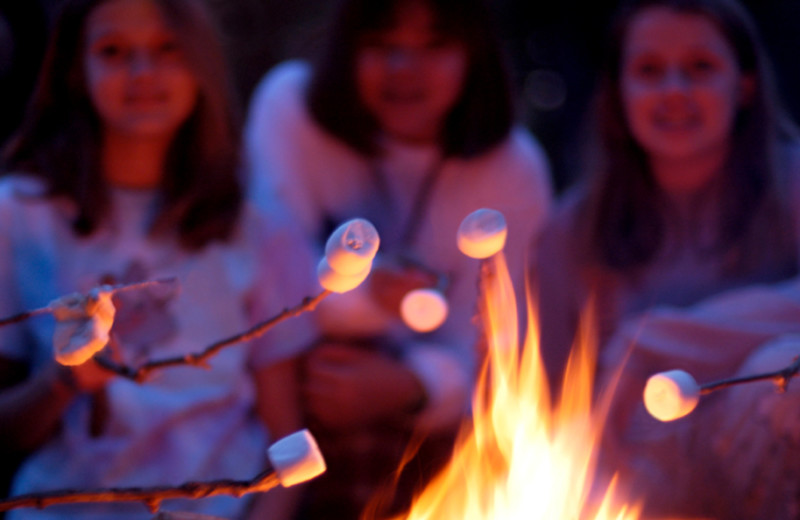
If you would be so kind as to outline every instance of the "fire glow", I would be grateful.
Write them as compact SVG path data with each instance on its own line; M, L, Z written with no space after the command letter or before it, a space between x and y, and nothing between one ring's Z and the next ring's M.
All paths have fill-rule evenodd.
M572 354L565 376L565 392L556 406L551 405L548 386L539 354L538 335L532 305L528 303L528 328L525 346L521 349L518 335L516 300L502 251L481 263L481 312L488 354L475 391L471 423L465 424L448 465L415 499L408 513L394 520L441 520L618 519L638 519L640 507L618 503L613 482L599 493L592 481L602 422L592 408L592 394L595 354L587 333L582 333Z

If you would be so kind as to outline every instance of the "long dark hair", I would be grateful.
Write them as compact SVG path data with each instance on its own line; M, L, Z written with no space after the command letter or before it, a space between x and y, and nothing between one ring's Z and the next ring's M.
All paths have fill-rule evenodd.
M734 269L742 269L794 257L794 233L787 205L780 195L782 170L780 143L795 137L795 132L779 105L770 65L755 26L748 13L734 0L633 0L623 5L614 21L606 52L605 62L595 100L594 151L588 155L594 164L584 185L586 197L578 235L588 248L587 257L611 269L622 270L646 265L658 251L664 236L664 212L659 189L649 169L646 154L633 136L624 117L620 88L621 61L628 28L633 18L645 8L656 6L705 17L714 24L733 49L741 72L755 79L753 97L739 109L734 122L731 151L724 166L726 175L721 187L716 243L710 251L717 253L729 252L736 248Z
M153 0L175 32L188 64L196 79L199 93L196 106L177 134L168 156L165 176L161 183L162 207L153 227L153 233L176 232L183 246L190 249L200 248L212 240L228 238L236 223L243 198L243 189L239 178L240 116L228 78L228 69L214 24L201 3L191 0ZM100 121L89 97L83 71L83 47L86 20L92 11L107 0L69 0L64 4L55 24L36 87L24 123L4 151L4 170L23 171L45 179L51 196L67 196L79 208L72 228L80 235L90 235L98 226L108 210L107 187L100 169Z
M507 62L494 26L493 18L483 0L422 0L432 11L444 35L465 45L468 56L468 68L461 97L448 116L440 141L443 152L449 156L473 156L485 151L497 144L508 134L514 119L513 97ZM379 130L378 124L360 101L355 81L355 62L361 37L364 33L391 26L402 3L409 0L343 0L336 15L326 50L316 64L307 99L311 114L327 130L360 152L371 156L380 152L377 140Z

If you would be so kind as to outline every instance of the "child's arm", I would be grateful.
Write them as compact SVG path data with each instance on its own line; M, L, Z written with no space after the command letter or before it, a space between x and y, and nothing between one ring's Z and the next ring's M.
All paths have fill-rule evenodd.
M302 416L300 405L299 387L296 376L296 360L291 358L254 370L256 389L256 409L259 416L269 431L270 444L302 428ZM246 518L256 520L290 520L300 499L303 488L298 486L290 488L277 488L256 496Z

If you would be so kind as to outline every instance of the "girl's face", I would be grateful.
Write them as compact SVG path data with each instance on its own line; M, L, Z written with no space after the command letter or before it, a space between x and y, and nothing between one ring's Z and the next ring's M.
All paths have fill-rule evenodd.
M87 18L83 54L84 72L89 95L102 123L104 131L135 137L171 138L195 107L198 95L198 87L194 74L187 65L175 33L166 23L157 5L151 0L110 0L97 6Z
M384 30L365 34L362 38L356 61L356 84L361 100L382 128L383 132L399 140L415 143L432 143L439 139L447 115L457 102L461 93L468 65L468 56L463 44L448 39L436 31L434 14L426 4L418 0L400 5L396 24Z
M727 153L736 112L752 87L752 78L741 73L734 50L713 23L704 16L677 12L664 7L644 8L632 18L623 48L620 87L626 119L634 137L653 161L694 159Z

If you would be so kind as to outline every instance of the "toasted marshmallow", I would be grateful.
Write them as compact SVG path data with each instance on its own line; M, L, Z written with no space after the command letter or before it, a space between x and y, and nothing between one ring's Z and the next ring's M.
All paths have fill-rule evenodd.
M327 257L323 257L318 264L317 271L318 278L321 286L330 291L338 293L344 293L354 289L360 285L367 277L371 270L371 263L369 263L363 271L353 275L349 275L343 274L331 268L326 258Z
M113 325L115 313L115 308L112 301L113 292L111 286L102 286L92 290L88 296L74 293L52 301L48 306L57 321L53 338L56 361L64 365L79 365L90 359L108 343L110 330Z
M380 240L378 232L368 220L357 218L343 223L331 234L326 243L325 250L325 256L330 267L338 273L350 276L356 276L361 274L370 267L379 247Z
M323 473L326 469L326 464L314 438L308 430L304 429L289 435L272 444L268 449L268 456L283 487L289 487L310 480Z
M691 413L698 404L700 395L700 387L693 377L686 372L679 369L655 374L648 379L644 392L644 403L649 413L658 420L665 422L676 420Z
M462 220L457 232L457 242L459 250L464 254L472 258L481 259L487 258L501 251L504 247L507 235L507 227L505 219L502 213L496 210L482 208L471 213Z

